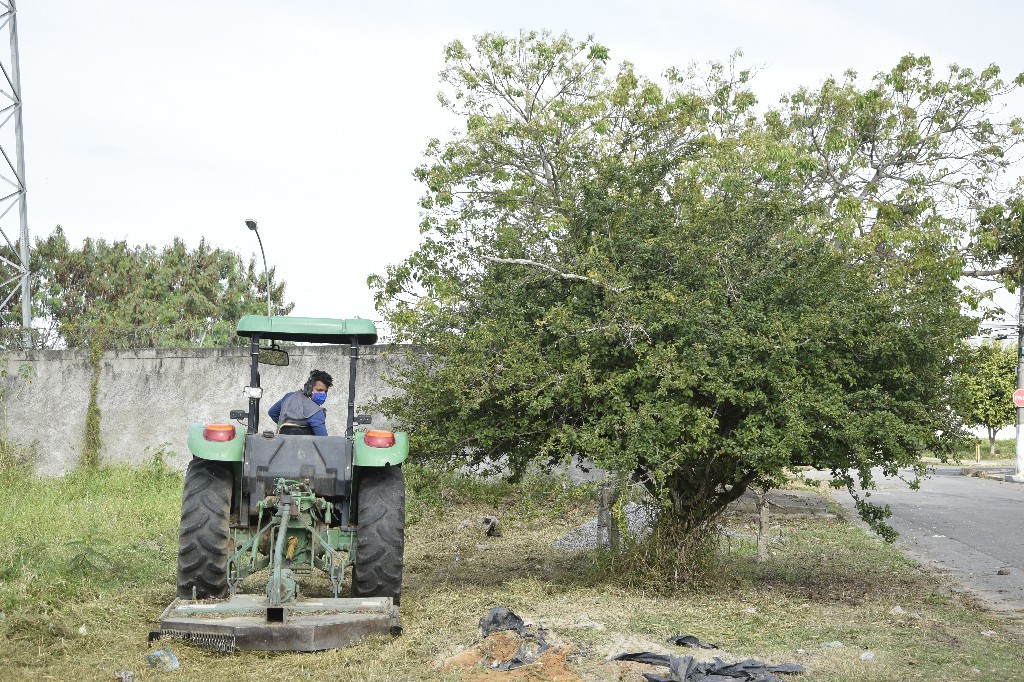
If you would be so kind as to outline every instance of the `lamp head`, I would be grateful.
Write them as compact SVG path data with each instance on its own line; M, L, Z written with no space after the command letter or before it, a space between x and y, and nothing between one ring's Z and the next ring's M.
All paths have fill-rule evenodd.
M249 230L257 231L257 225L255 220L251 219L248 219L244 221Z

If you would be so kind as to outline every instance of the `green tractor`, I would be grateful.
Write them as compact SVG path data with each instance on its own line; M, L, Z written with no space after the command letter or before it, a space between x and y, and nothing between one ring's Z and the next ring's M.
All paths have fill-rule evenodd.
M227 652L235 649L312 651L343 646L371 633L400 633L398 614L402 585L405 491L401 465L408 456L409 441L407 433L354 429L370 423L369 416L355 414L356 369L360 347L377 342L377 330L370 320L245 316L238 323L237 334L249 339L251 365L247 410L231 410L230 417L238 423L191 424L187 443L193 456L185 476L179 537L177 597L161 616L161 629L150 633L150 638L175 637ZM260 427L260 364L287 366L288 353L276 345L277 341L340 344L350 347L346 429L345 436L288 435ZM306 599L297 579L314 574L325 576L331 597ZM268 568L269 579L263 594L240 594L242 582L252 574ZM340 597L350 565L350 597Z

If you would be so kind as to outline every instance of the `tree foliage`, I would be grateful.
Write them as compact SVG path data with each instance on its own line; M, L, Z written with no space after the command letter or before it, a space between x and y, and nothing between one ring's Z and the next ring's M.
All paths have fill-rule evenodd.
M954 386L957 398L956 405L966 425L987 427L990 456L995 456L995 441L998 430L1015 422L1016 411L1011 398L1016 387L1017 349L999 342L990 342L965 348L960 355L957 370L954 376Z
M36 342L41 347L88 347L96 333L102 333L104 346L136 346L219 345L232 342L235 322L244 314L266 314L266 279L253 257L246 264L236 252L212 246L203 239L193 250L176 237L168 247L133 246L122 240L112 242L87 238L79 249L72 246L59 226L50 236L36 239L31 251L33 318L44 327ZM275 314L286 314L295 306L284 301L284 283L276 280L274 269L270 270L271 298ZM5 327L20 326L20 303L3 314Z
M465 120L465 132L430 142L417 176L425 185L421 246L407 258L369 281L398 339L422 343L429 354L398 379L404 393L381 404L414 431L425 456L507 467L516 475L531 464L583 459L641 482L665 505L662 519L689 533L705 526L749 486L773 487L795 466L806 463L833 471L837 486L871 485L872 466L889 473L917 465L921 451L945 452L961 426L949 406L952 350L974 327L960 311L962 296L956 285L976 215L964 202L990 200L1020 126L990 121L987 108L1007 90L994 66L979 74L954 66L946 79L937 79L927 58L908 57L863 87L854 74L794 93L775 108L760 107L737 60L689 71L669 70L659 82L638 74L628 62L609 70L609 51L594 40L527 32L515 37L490 34L447 46L442 103ZM861 501L861 512L883 534L885 511Z

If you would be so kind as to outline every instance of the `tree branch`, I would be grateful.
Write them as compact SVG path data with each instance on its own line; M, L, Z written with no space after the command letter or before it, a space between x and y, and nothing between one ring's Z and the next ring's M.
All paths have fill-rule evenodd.
M522 265L541 269L549 272L561 279L576 281L588 282L608 289L617 293L621 293L627 288L615 288L582 275L562 272L551 266L537 261L526 259L522 259L502 258L490 256L482 256L483 259L491 262L518 265Z
M1000 268L987 270L965 270L960 274L965 277L979 277L996 276L1005 274L1011 269L1008 267L1004 267Z

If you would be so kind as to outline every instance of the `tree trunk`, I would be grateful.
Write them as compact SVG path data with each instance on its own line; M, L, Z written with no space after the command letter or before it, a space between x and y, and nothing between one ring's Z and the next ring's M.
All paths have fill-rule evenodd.
M989 438L990 454L990 458L994 459L996 456L996 428L988 427Z
M666 482L669 494L671 515L686 534L696 531L703 532L726 510L728 506L743 494L756 476L756 471L748 470L740 473L739 477L731 486L725 487L716 484L715 479L720 475L704 470L697 476L680 472L670 475ZM646 488L656 497L659 493L658 487L649 484Z
M619 550L619 529L613 514L613 508L618 498L619 491L616 485L611 481L607 481L601 485L599 496L598 523L598 546L608 546L613 554L617 554Z
M763 563L767 560L768 546L769 514L769 504L767 498L767 490L762 488L755 491L756 497L756 505L758 512L757 555L757 563Z

